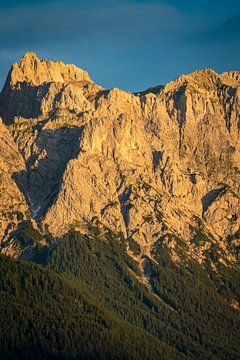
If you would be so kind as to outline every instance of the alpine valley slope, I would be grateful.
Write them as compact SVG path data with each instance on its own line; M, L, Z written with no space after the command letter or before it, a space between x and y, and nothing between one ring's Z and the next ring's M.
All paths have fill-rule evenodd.
M39 229L43 237L42 244L53 238L58 239L72 228L84 232L88 223L94 221L107 227L140 245L142 254L149 255L154 244L160 240L168 246L172 257L178 260L178 237L184 241L186 254L202 262L209 251L217 246L220 261L224 263L237 261L240 233L240 141L240 72L227 72L220 75L209 69L182 76L166 85L150 89L141 93L134 94L116 89L106 90L94 83L86 72L74 66L46 60L40 61L34 53L26 53L19 64L13 64L1 94L0 109L2 119L0 136L1 190L1 252L19 257L32 242L18 240L18 235L27 224Z

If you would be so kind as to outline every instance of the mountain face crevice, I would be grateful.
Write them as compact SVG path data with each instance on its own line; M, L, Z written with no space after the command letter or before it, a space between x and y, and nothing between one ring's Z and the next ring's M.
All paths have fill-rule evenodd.
M240 133L239 119L240 113L240 72L217 73L208 69L181 76L168 84L134 94L114 88L106 90L92 81L86 72L72 65L38 59L34 53L27 53L19 63L12 66L0 97L0 113L2 117L0 140L0 161L3 177L1 183L1 231L2 244L6 243L11 228L14 232L23 221L30 221L43 238L60 238L71 229L86 231L86 224L91 223L92 219L136 242L140 247L143 255L149 252L155 243L163 239L173 258L177 259L178 246L175 236L183 241L186 255L203 261L214 242L222 262L237 261L240 243L237 236L240 226L240 145L239 141ZM18 257L20 250L15 252L14 247L21 248L17 240L11 236L10 245L5 246L4 251ZM19 210L21 221L13 212Z
M203 196L202 200L202 204L203 214L202 216L204 216L204 214L212 203L213 203L222 191L224 191L225 188L224 187L222 188L212 189L212 190L207 193L207 194Z
M43 215L56 198L61 184L64 171L69 160L75 158L79 152L80 140L82 128L65 128L53 130L51 129L43 129L39 131L37 137L30 148L30 154L26 161L26 170L14 173L13 178L18 186L22 191L27 201L30 205L30 209L35 218Z

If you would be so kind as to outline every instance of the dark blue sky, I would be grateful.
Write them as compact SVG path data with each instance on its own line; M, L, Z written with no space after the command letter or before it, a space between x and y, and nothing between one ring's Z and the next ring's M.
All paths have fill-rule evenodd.
M182 73L187 73L197 69L209 67L219 72L227 70L240 70L240 0L167 0L163 1L153 0L90 0L34 1L26 0L20 1L0 0L0 85L2 86L12 62L18 61L26 51L34 51L41 58L47 58L75 64L88 71L93 80L106 88L117 87L127 90L136 91L152 86L164 83L175 78Z

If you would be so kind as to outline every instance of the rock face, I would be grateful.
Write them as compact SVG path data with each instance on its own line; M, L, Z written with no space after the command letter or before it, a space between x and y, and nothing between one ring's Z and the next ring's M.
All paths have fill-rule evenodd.
M84 231L85 225L91 223L100 223L140 244L142 254L149 254L153 246L159 241L165 242L174 258L179 259L179 243L183 244L184 252L202 262L206 256L214 250L222 261L236 261L238 255L240 232L240 72L228 72L220 74L208 69L181 76L167 85L149 89L141 93L133 94L116 89L106 90L93 83L86 72L71 65L65 65L60 62L40 61L33 52L24 56L19 65L14 63L1 94L1 113L4 123L0 135L10 138L5 145L6 153L14 150L18 159L18 168L14 168L8 175L9 188L22 199L24 194L32 216L44 235L47 229L54 237L60 237L71 229ZM10 161L4 158L4 151L1 158L6 165Z
M9 132L0 118L0 222L1 252L10 255L16 256L21 254L22 248L20 244L14 240L14 236L19 227L20 223L26 219L28 215L28 206L22 193L17 186L14 180L14 176L22 171L25 171L25 164Z

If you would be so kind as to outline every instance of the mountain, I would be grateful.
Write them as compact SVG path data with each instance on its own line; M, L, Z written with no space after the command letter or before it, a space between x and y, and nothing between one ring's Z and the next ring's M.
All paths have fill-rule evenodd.
M240 279L239 259L240 233L240 72L226 72L220 75L209 68L181 76L168 84L154 87L138 93L125 92L116 88L107 90L93 82L87 72L72 65L40 59L32 52L24 55L19 64L12 65L0 96L0 248L4 276L15 279L14 284L3 289L3 308L8 305L6 299L14 294L21 298L21 274L34 272L35 279L28 284L35 297L42 291L41 286L35 291L33 284L41 282L42 270L50 284L62 281L72 294L72 287L86 290L86 301L100 304L87 321L90 326L98 327L92 317L102 310L105 321L113 321L112 329L116 334L122 326L129 333L137 326L119 358L139 358L142 347L135 351L132 347L145 333L148 358L159 358L159 350L163 358L214 359L236 359L240 356L237 330L239 325ZM50 351L57 356L77 356L87 340L83 337L78 348L76 337L71 338L68 328L64 328L66 343L58 347L59 328L49 341L46 352L38 353L47 357ZM50 316L44 309L43 322L58 324L54 311L59 305L62 313L67 310L63 294L56 295L50 286L49 300L53 310ZM22 350L20 343L9 350L9 346L19 330L9 331L9 336L0 335L1 345L7 356ZM20 301L23 315L33 307L32 298L27 295L26 302ZM68 315L78 332L85 320L77 321L74 316L78 309ZM44 349L47 342L34 340L33 349L28 349L30 358L38 346ZM106 352L101 344L102 357L117 358L115 353ZM116 347L120 340L112 336L106 344ZM9 318L14 319L14 303L9 303ZM101 339L102 325L96 331L96 338ZM44 336L44 327L36 329L36 334ZM36 306L45 307L44 301L38 298ZM96 342L91 340L91 346L98 352ZM30 322L38 321L36 317L28 316ZM30 341L26 334L24 346ZM72 295L69 306L74 308ZM40 265L28 264L25 259ZM5 258L4 254L19 260ZM68 345L72 341L72 353ZM85 356L93 357L92 352Z
M106 90L94 83L85 71L60 62L40 61L35 54L27 52L19 63L12 66L1 94L1 114L5 133L8 131L20 158L22 169L12 169L11 177L24 196L33 220L42 226L43 235L47 230L55 237L61 237L71 228L81 229L93 219L137 242L141 247L143 253L148 254L154 243L160 239L167 244L171 243L171 252L175 257L174 242L168 239L173 233L183 239L190 254L200 261L204 261L205 255L213 245L218 245L221 261L236 260L239 244L240 214L239 197L240 177L239 168L240 156L239 133L239 99L240 73L231 72L220 75L209 69L182 76L165 86L153 88L138 94L133 94L116 89ZM1 233L9 240L6 221ZM4 148L4 155L13 148L9 145Z

